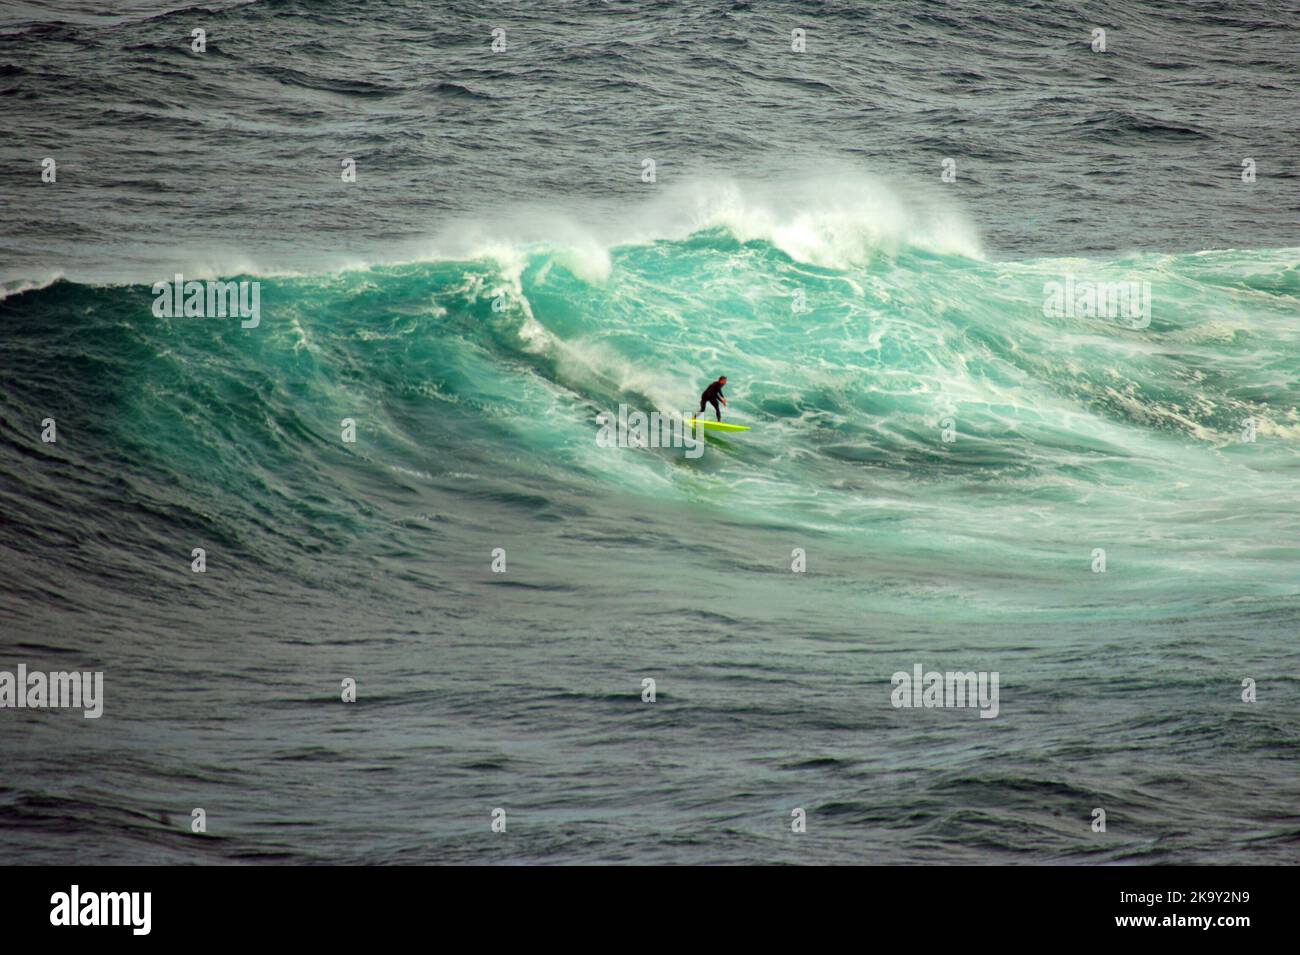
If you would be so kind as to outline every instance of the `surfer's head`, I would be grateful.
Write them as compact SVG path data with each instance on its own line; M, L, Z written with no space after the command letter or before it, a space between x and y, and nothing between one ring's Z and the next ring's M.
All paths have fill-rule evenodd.
M720 376L719 380L718 378L719 383L724 384L727 382L727 378L724 374L724 376Z

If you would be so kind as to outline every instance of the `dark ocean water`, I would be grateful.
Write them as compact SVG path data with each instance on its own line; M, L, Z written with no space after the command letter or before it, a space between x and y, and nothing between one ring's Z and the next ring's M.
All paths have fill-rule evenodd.
M0 670L102 670L105 713L0 708L0 862L1293 863L1300 860L1300 383L1300 9L1290 3L556 3L535 3L4 4L0 17ZM719 372L730 376L728 418L754 427L702 451L600 447L600 412L686 410ZM891 675L915 667L1000 674L1000 713L891 706ZM260 282L260 322L155 315L152 285L176 275ZM1151 307L1141 318L1051 311L1049 288L1075 281L1145 286ZM206 810L207 834L189 832L194 808Z

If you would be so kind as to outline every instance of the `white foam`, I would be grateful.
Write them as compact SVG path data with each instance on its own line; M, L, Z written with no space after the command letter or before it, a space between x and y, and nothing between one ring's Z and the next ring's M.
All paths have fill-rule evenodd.
M12 296L22 294L29 291L40 290L46 288L65 277L62 272L53 273L42 279L19 279L5 282L0 285L0 302Z
M227 248L174 248L140 251L145 263L106 275L83 270L67 278L92 284L151 284L178 272L195 281L243 275L294 277L361 271L377 266L502 258L503 252L551 255L554 263L589 285L606 282L612 269L611 249L663 240L678 241L705 230L724 229L741 242L768 241L797 261L818 267L849 268L910 246L979 259L983 254L977 230L939 186L929 191L893 183L839 166L817 173L759 181L723 176L699 177L675 183L645 184L646 198L638 202L515 203L488 218L464 217L443 223L424 240L397 244L365 254L300 249L248 253Z
M688 210L687 232L722 227L742 242L767 240L797 261L824 267L841 268L864 264L880 253L891 254L909 245L947 254L982 257L982 249L975 229L958 210L939 201L868 177L843 173L806 178L777 185L710 181L691 184L687 197L669 200L686 206Z
M697 178L673 185L646 185L650 199L614 210L594 203L559 209L541 204L518 205L490 220L464 219L449 223L426 240L394 252L393 262L407 263L485 258L500 260L503 250L553 255L553 262L588 284L605 283L611 271L611 249L663 240L680 241L705 230L723 229L742 242L768 241L797 261L820 267L847 268L913 246L938 253L983 258L983 250L976 228L948 197L891 183L856 172L840 169L778 181L751 182L727 177Z

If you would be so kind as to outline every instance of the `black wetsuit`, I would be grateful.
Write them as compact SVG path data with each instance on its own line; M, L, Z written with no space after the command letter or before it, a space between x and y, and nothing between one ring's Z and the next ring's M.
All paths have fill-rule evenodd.
M720 381L715 381L709 385L707 389L702 393L700 406L697 416L703 413L707 404L712 404L718 421L722 420L719 402L719 398L725 397L722 393L723 386Z

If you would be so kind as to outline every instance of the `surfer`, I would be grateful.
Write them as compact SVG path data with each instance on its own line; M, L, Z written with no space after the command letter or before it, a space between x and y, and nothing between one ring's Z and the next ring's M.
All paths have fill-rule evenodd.
M700 407L697 413L697 417L704 412L706 405L711 403L715 410L717 420L721 422L721 412L719 404L719 399L723 405L727 404L727 400L722 393L722 389L727 383L727 376L721 376L718 380L710 384L702 394Z

